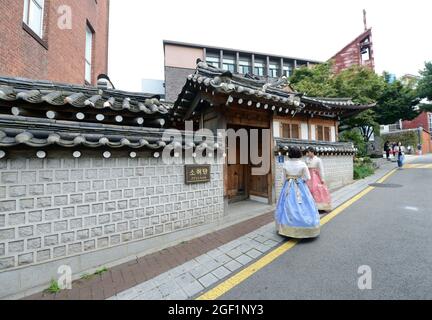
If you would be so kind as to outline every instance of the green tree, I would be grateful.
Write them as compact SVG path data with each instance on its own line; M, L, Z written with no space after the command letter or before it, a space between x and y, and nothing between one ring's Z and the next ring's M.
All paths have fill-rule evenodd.
M332 71L332 65L329 61L328 63L319 64L311 68L305 66L295 70L294 74L291 76L290 81L291 83L298 92L305 93L312 97L338 97L338 94L334 86L334 75Z
M377 75L373 70L360 66L353 66L341 72L335 77L334 84L336 90L339 97L348 97L352 98L354 102L362 104L371 104L378 100L381 96L386 86L385 79L381 76Z
M333 72L332 62L329 62L309 68L304 67L296 70L290 80L295 90L306 94L313 97L347 97L352 98L355 103L368 104L372 103L379 98L385 87L385 83L384 79L376 74L370 69L358 66L352 67L336 75ZM379 125L376 120L376 116L373 110L368 110L356 116L343 120L340 128L341 132L353 129L358 128L362 134L365 141L368 141L372 134L378 132Z
M348 131L344 131L340 136L340 141L343 142L352 142L357 149L359 150L358 154L360 157L365 156L366 156L367 152L367 146L366 142L365 142L362 134L357 130L352 130Z
M396 81L391 84L387 83L388 74L378 75L372 70L368 68L360 66L354 66L343 71L336 75L333 72L332 62L329 62L309 68L304 67L296 70L290 80L295 90L306 94L313 97L336 97L351 98L355 103L364 104L371 104L376 102L377 105L372 109L367 110L353 117L343 120L340 127L340 131L343 132L347 130L358 129L365 141L369 141L372 134L379 135L379 125L394 123L400 119L407 120L411 120L419 114L414 107L417 103L415 90L409 86L404 86L400 81Z
M408 86L404 86L400 81L396 81L390 84L386 84L385 88L377 100L377 105L374 109L377 121L380 124L391 124L395 123L401 119L406 120L411 120L417 117L419 113L415 108L419 101L418 101L415 90Z
M418 89L418 94L420 98L427 98L427 99L432 101L432 62L426 62L424 70L420 71L421 77L419 81L417 91Z

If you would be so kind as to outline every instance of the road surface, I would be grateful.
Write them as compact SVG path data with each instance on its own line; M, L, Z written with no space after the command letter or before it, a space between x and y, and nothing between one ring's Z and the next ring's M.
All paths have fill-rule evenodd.
M398 171L378 187L356 202L323 227L322 234L318 239L303 241L273 262L257 272L225 294L220 299L234 300L239 299L269 300L302 299L432 299L432 155L417 158L410 167L430 164L429 168L412 168ZM363 284L370 284L372 289L359 290L359 277L367 277ZM364 270L371 272L359 274L359 270L363 266Z

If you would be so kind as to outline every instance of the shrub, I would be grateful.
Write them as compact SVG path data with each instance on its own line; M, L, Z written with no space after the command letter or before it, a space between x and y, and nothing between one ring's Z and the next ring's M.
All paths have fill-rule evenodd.
M355 164L354 167L354 179L356 180L360 180L365 178L369 176L374 174L375 171L373 167L373 164Z

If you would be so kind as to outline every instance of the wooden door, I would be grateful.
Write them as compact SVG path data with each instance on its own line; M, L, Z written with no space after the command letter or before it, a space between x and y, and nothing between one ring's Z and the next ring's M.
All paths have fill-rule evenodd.
M240 149L241 148L237 147L236 152L236 164L228 164L227 167L228 173L228 177L227 194L229 202L232 203L244 200L248 198L247 182L248 170L248 164L240 164Z
M261 197L268 198L268 174L259 176L255 175L252 175L252 168L256 167L260 167L260 165L253 166L255 165L250 164L248 169L249 171L249 195L252 195ZM259 136L258 154L262 157L262 135Z

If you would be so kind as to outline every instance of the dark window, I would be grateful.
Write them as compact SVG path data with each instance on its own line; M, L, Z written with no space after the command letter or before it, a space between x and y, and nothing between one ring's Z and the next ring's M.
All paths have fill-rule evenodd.
M220 64L220 58L215 56L207 56L206 61L207 64L215 67L218 68L220 67L219 62Z
M239 68L238 72L241 74L245 74L250 73L248 74L252 73L251 62L247 60L240 60L239 63Z
M321 141L325 141L330 142L331 140L331 128L329 127L319 125L317 126L316 127L316 140Z
M284 76L289 77L292 75L293 71L293 67L290 65L285 65L283 68Z
M269 67L269 77L271 77L275 78L279 76L279 66L276 64L270 64Z
M283 138L294 139L299 139L300 137L300 126L297 124L282 124L282 136Z
M264 75L265 64L262 62L257 61L259 62L255 62L254 69L254 74L258 76L264 76Z
M223 61L223 69L228 71L235 72L235 60L231 58L224 58Z
M319 141L324 141L324 130L323 132L324 127L322 126L317 126L316 129L316 139Z
M324 127L324 140L327 141L331 141L331 131L330 127Z

